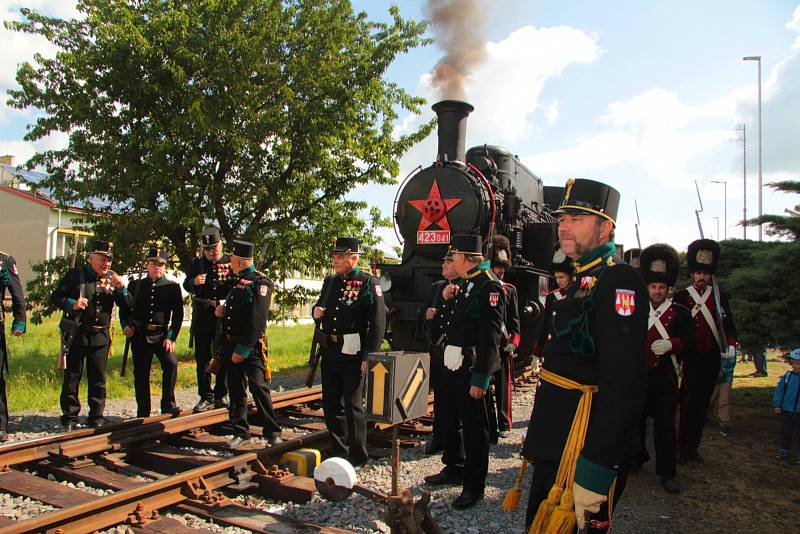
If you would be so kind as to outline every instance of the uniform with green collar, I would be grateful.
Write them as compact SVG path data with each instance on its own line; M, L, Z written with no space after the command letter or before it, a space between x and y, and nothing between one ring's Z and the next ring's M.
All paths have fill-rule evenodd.
M486 396L476 400L469 393L472 386L487 390L493 373L500 369L501 332L505 321L506 295L498 278L490 269L490 262L486 261L474 267L459 282L459 290L453 298L453 313L446 334L447 344L442 382L441 418L444 422L445 449L449 449L448 442L458 437L460 423L463 430L464 456L445 460L444 475L464 481L462 495L474 500L483 496L488 471L489 427ZM454 352L458 346L463 357L460 367L454 369L448 367L448 351Z
M4 301L6 289L9 290L12 301L13 320L11 326L12 331L26 332L26 304L15 260L13 257L0 251L0 302ZM7 430L8 412L6 394L5 373L8 369L8 356L5 333L5 311L4 306L0 306L0 441L4 438Z
M266 377L266 347L263 343L263 338L266 331L273 286L272 282L252 265L237 273L232 282L232 288L225 303L225 311L222 321L223 336L222 345L222 353L227 362L226 369L230 403L230 420L235 436L246 439L250 437L247 415L247 392L249 387L258 411L264 421L263 434L266 439L279 435L281 430L273 408L269 387ZM245 359L242 363L234 363L230 359L234 352Z
M575 482L584 488L601 495L607 494L620 469L640 449L637 430L644 403L647 378L646 336L648 327L649 298L640 272L616 257L614 242L607 242L574 263L572 279L565 298L553 302L549 324L545 325L549 335L543 349L544 369L584 385L598 385L599 391L593 397L586 439L577 463ZM536 398L522 455L536 464L536 475L530 496L546 496L552 484L572 424L580 393L542 381L537 389ZM528 507L529 525L538 506ZM552 468L552 478L546 475Z
M154 355L159 359L162 371L161 413L172 413L178 411L175 396L178 362L174 352L168 352L164 346L164 340L176 341L180 331L184 316L182 294L179 285L163 276L156 280L148 276L141 279L130 281L125 294L126 306L120 306L120 320L123 327L130 327L134 332L131 342L133 357L135 394L137 401L137 417L149 417L151 412L150 385L150 371Z

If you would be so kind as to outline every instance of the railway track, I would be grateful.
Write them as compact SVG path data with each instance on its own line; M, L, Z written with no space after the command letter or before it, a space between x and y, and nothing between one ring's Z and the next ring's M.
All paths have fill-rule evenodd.
M28 498L52 506L55 510L19 522L0 515L0 534L30 532L93 532L121 524L141 533L169 532L176 534L201 531L164 515L165 511L191 514L214 523L267 533L348 532L344 530L312 524L237 503L232 498L243 493L254 494L265 500L307 502L314 497L315 487L312 479L291 474L277 465L284 453L307 447L325 451L329 441L321 407L321 386L273 393L273 403L283 428L284 443L273 446L251 443L235 450L226 447L231 432L226 408L197 413L183 412L177 416L163 415L134 419L96 429L82 429L0 446L0 492ZM431 430L432 418L428 416L398 425L401 446L414 446ZM368 450L373 457L389 456L392 443L392 425L375 425L368 434ZM527 369L516 373L518 388L528 388L535 378ZM261 429L255 409L251 406L251 435L261 437ZM60 483L67 482L103 491L105 495L98 495Z
M83 429L0 446L0 492L29 498L57 508L51 512L21 522L0 516L0 533L37 532L91 532L124 523L137 532L198 532L176 520L162 516L165 509L192 514L219 524L244 528L256 532L347 532L342 530L315 525L237 504L230 497L243 492L253 493L265 499L306 502L313 498L315 487L311 478L295 476L276 466L284 453L305 447L326 450L328 434L321 419L321 386L273 394L273 404L284 428L283 443L271 447L252 443L235 450L226 447L230 432L227 409L217 409L199 413L184 412L174 418L166 415L131 420L97 429ZM371 430L369 439L371 455L384 456L390 443L391 426ZM406 445L419 443L419 435L431 431L424 420L401 424L402 443ZM100 496L64 485L62 481L106 491L106 495ZM251 409L253 437L262 435L255 410Z

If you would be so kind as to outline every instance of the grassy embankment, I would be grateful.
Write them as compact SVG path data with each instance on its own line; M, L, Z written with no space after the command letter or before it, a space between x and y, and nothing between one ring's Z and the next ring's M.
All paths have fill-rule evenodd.
M10 373L6 378L10 412L59 411L59 397L63 373L57 368L59 343L58 326L59 317L55 315L40 325L29 325L28 332L22 337L7 336L10 355ZM269 325L270 364L274 373L297 373L305 371L313 325L281 326ZM134 397L132 356L129 356L126 377L119 377L124 347L124 338L118 325L114 331L113 351L108 363L107 374L107 394L109 399ZM196 368L192 350L188 346L188 326L180 332L176 351L179 362L177 389L192 388L196 386ZM151 374L151 391L156 395L160 394L160 365L155 357ZM81 382L80 399L86 399L86 382L85 377Z

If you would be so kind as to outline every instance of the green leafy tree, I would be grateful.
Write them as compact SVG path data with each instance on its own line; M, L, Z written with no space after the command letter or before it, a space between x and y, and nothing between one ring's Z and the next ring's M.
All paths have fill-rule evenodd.
M24 21L4 23L8 29L39 35L61 48L55 59L36 55L17 69L18 89L9 91L11 107L42 110L24 138L32 142L57 131L69 134L66 148L38 153L26 164L45 168L49 175L42 183L61 204L82 200L93 212L91 224L95 233L112 239L121 255L114 268L129 269L146 241L159 240L170 243L185 270L195 256L200 229L211 222L218 225L227 241L240 238L257 243L259 265L278 283L299 266L317 269L327 262L331 244L336 235L355 234L374 242L373 229L389 223L377 213L362 216L367 204L346 199L347 192L370 183L393 184L401 154L432 131L432 121L407 134L397 135L393 126L401 110L416 112L424 102L384 79L385 71L397 56L425 43L425 24L401 19L397 6L390 9L391 23L370 22L364 13L355 13L347 0L218 0L78 0L82 19L60 20L23 8Z
M776 236L787 239L796 240L800 237L800 217L796 214L782 215L768 214L745 221L744 225L751 226L766 225L765 231L767 235ZM776 191L788 193L800 194L800 181L782 181L766 184ZM794 206L794 212L800 211L800 204Z

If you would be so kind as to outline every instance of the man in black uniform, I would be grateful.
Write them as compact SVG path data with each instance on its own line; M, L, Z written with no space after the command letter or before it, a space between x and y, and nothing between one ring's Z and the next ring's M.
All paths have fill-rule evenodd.
M149 417L151 410L150 387L150 372L154 354L158 358L162 369L161 414L176 414L180 412L175 400L175 390L178 364L175 352L175 343L183 321L183 304L182 295L179 285L165 277L166 265L168 258L167 252L157 245L150 247L146 261L147 278L129 281L126 298L127 305L120 308L120 319L125 336L131 339L133 355L135 393L137 402L137 417Z
M224 305L218 305L214 313L222 319L223 336L222 355L224 360L229 360L226 371L230 400L230 422L234 429L234 437L229 443L230 448L234 449L249 443L250 436L247 418L247 391L248 385L258 411L263 421L263 437L271 445L282 442L280 435L281 431L273 407L267 377L267 352L266 332L273 285L264 275L256 270L253 261L253 243L234 240L229 266L236 278L232 283L232 289Z
M717 242L709 239L699 239L690 244L687 251L687 262L693 284L675 293L673 300L689 309L694 320L696 344L686 350L683 369L686 382L685 406L681 409L679 462L684 465L689 460L700 462L704 461L698 452L710 400L720 369L721 357L735 357L736 329L726 293L719 291L720 307L716 302L713 289L714 278L721 248ZM718 327L718 312L721 317L724 330L724 337Z
M570 283L572 276L572 259L564 254L560 247L560 244L556 243L551 262L550 270L553 274L556 288L546 294L545 303L545 307L543 315L542 325L538 340L534 347L534 371L539 373L539 366L543 348L549 337L551 338L549 325L551 321L553 306L555 302L562 300L568 295L567 289Z
M112 310L115 303L121 307L126 305L125 297L127 291L121 278L110 270L112 259L112 242L95 239L86 265L71 269L59 282L58 286L51 296L51 303L56 307L63 310L67 317L76 318L80 324L79 330L69 349L60 400L62 412L61 422L66 431L77 428L80 409L78 390L85 360L87 363L88 397L89 410L88 426L99 427L105 423L103 417L106 395L106 379L105 374L110 343L109 330Z
M501 332L505 321L506 299L501 282L490 268L489 261L483 261L481 236L476 235L454 235L451 241L450 249L455 269L461 279L458 285L450 284L443 289L444 300L453 300L453 314L447 332L447 344L444 354L444 371L441 388L443 395L441 406L444 429L445 449L452 437L457 435L459 420L463 429L463 440L466 454L462 461L447 464L440 473L425 478L426 483L434 485L462 482L462 492L451 505L456 509L467 509L483 499L486 477L488 472L489 426L486 393L493 374L500 369Z
M430 340L429 344L430 362L430 387L434 394L434 418L432 439L425 449L426 454L433 454L444 449L443 426L440 407L441 401L441 378L444 371L443 355L446 344L446 331L452 315L452 299L444 300L441 293L446 285L456 283L458 276L453 265L452 257L448 251L443 260L442 267L443 280L436 281L432 285L425 316L429 324ZM456 451L461 451L463 445L455 439L450 441ZM444 450L444 456L451 459L454 454L449 450ZM462 453L456 452L455 457L460 457ZM448 464L449 460L445 458L444 463Z
M26 328L26 304L15 260L12 256L0 251L0 442L6 441L7 437L8 409L6 391L5 374L8 370L8 354L5 333L5 308L2 304L4 301L6 288L11 293L13 320L11 327L11 335L16 336L24 335Z
M676 283L679 269L679 258L674 248L665 244L655 244L644 249L639 256L641 272L645 281L650 299L647 341L648 369L647 396L639 427L641 449L632 468L632 472L638 472L643 464L649 460L646 444L647 417L652 416L654 420L654 439L656 459L656 471L661 485L667 493L679 493L680 489L676 481L676 452L677 440L675 426L675 418L682 378L681 361L683 352L694 345L694 326L688 309L668 298L669 289Z
M568 179L559 209L555 213L559 218L558 233L562 252L574 259L571 284L564 299L554 302L548 327L550 337L543 349L544 364L522 456L535 464L525 524L534 523L536 532L547 532L548 512L558 505L562 491L567 501L571 493L578 526L584 529L587 513L596 521L608 521L607 496L616 478L614 500L620 496L627 476L626 461L639 451L638 424L644 404L647 375L646 341L648 308L647 294L640 273L617 258L613 234L620 196L612 187L592 180Z
M502 348L500 352L500 369L493 374L493 399L490 398L487 405L490 413L490 442L497 444L498 438L508 437L513 426L512 415L513 358L520 342L520 324L517 288L513 285L503 280L506 271L512 267L510 241L504 236L498 235L493 238L491 268L501 283L506 296L505 323L503 331Z
M346 457L352 465L359 466L368 460L366 445L366 422L362 396L368 353L379 350L384 336L386 323L385 307L382 292L377 279L358 269L359 241L355 238L341 237L336 240L332 253L333 274L324 280L320 298L315 305L313 313L314 320L321 320L321 329L327 337L327 345L322 353L321 374L325 423L331 435L334 456ZM346 435L343 425L346 421Z
M230 287L228 283L230 279L230 258L222 252L223 245L219 231L215 226L202 230L200 244L203 249L202 255L194 260L183 284L184 289L193 295L191 333L194 339L195 354L199 401L192 409L199 412L211 407L219 408L225 405L224 398L227 394L224 369L219 370L213 391L211 385L211 373L206 371L211 358L217 329L217 318L214 313L216 306L227 297Z

